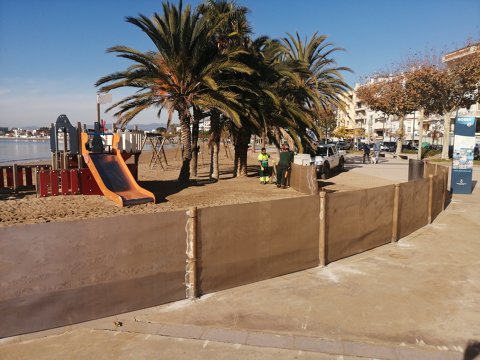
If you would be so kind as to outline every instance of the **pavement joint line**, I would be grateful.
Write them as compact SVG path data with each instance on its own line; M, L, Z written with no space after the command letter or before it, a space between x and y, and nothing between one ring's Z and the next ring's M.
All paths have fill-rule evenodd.
M93 330L145 334L149 334L157 336L198 340L206 340L214 342L271 348L298 350L326 354L371 358L385 360L401 360L406 359L411 360L415 359L424 360L441 360L462 359L462 353L457 351L443 350L436 348L420 348L407 345L378 344L366 342L360 342L348 340L334 340L315 337L291 334L280 334L258 331L252 331L237 329L168 323L159 323L140 321L126 321L123 326L114 328L97 328ZM148 324L150 330L158 326L159 330L154 332L141 331L142 324ZM174 327L174 331L161 331L166 327ZM243 340L237 341L239 336L244 336ZM230 334L225 336L218 335L222 333ZM129 323L135 323L135 328ZM237 337L232 334L236 333Z

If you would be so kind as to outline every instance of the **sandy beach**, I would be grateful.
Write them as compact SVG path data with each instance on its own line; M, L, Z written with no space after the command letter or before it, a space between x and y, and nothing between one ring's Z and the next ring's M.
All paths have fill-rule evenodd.
M274 199L304 196L292 189L277 189L274 184L263 185L259 183L256 159L257 153L249 153L249 176L242 178L232 178L233 162L231 155L227 156L223 146L220 156L220 168L221 180L213 184L208 178L209 170L209 157L207 147L204 153L199 154L198 177L192 177L192 181L187 187L176 182L181 164L181 154L174 149L166 149L168 165L150 167L151 152L143 152L139 161L139 184L154 193L156 197L156 203L139 205L121 208L102 196L86 196L82 195L39 198L33 193L13 195L0 194L0 227L26 223L38 223L123 215L181 210L187 209L193 206L202 207L251 202Z
M148 151L141 154L139 161L139 184L156 195L156 203L121 208L102 196L86 196L82 195L39 198L33 193L21 193L17 195L0 194L0 227L28 223L38 223L134 214L182 210L192 207L206 207L305 196L291 188L279 189L273 184L262 185L259 183L257 162L258 151L248 153L248 177L233 178L233 147L227 152L223 145L220 154L220 181L214 183L209 180L210 157L206 146L199 155L198 164L198 174L187 186L176 182L181 164L181 154L175 148L166 150L168 164L149 166L153 154ZM332 174L330 179L319 182L319 186L328 191L348 191L390 184L396 182L368 172L351 171L360 165L360 157L350 154L347 158L347 171ZM278 160L278 154L274 148L269 148L272 163Z

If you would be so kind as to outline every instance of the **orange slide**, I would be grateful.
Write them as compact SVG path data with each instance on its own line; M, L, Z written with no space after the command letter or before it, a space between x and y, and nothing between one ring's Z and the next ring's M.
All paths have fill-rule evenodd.
M120 206L126 206L146 203L155 202L155 196L151 192L144 189L137 184L121 155L118 149L118 143L121 137L117 134L113 134L112 149L112 154L91 152L85 147L89 140L89 135L86 133L81 133L81 144L83 158L101 190L105 196Z

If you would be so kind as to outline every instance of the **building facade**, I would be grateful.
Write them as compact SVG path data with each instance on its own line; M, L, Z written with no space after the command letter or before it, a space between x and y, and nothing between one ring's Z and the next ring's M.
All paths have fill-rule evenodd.
M355 94L360 84L356 84L354 90L346 93L343 97L346 103L346 111L337 111L337 127L344 127L349 130L350 138L352 139L359 138L363 141L372 141L376 140L389 141L396 141L399 128L399 119L395 116L387 116L383 113L374 111L367 107ZM432 115L424 119L423 128L423 135L422 142L434 145L443 145L444 136L443 135L445 131L442 116L438 115ZM417 145L419 144L420 113L416 111L407 115L404 119L404 142ZM448 65L448 61L453 61L462 57L480 51L480 44L476 44L460 49L456 50L443 56L442 61ZM475 116L477 119L477 132L480 127L480 104L477 103L468 109L459 109L456 115L461 116ZM451 128L447 130L452 134L454 125L454 116L451 122ZM477 133L477 142L480 142L480 133ZM379 80L372 77L369 82ZM450 146L454 136L450 136Z

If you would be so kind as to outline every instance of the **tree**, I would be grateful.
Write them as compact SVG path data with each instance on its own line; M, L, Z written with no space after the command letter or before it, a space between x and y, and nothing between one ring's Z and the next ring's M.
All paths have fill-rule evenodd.
M450 141L449 133L451 119L459 108L464 107L468 107L480 101L480 52L478 51L467 55L444 64L440 63L434 59L426 59L410 61L407 65L405 74L406 82L409 92L421 113L420 120L421 124L420 129L423 130L423 115L437 114L443 116L444 132L444 143L442 154L442 159L448 159L448 148ZM438 140L439 132L436 126L433 133ZM421 150L419 146L419 155Z
M314 33L310 39L301 40L300 36L297 32L295 35L289 34L282 39L283 51L285 59L292 62L297 69L297 73L299 81L297 85L301 91L296 94L297 97L296 102L302 105L307 110L311 111L314 117L314 125L304 124L314 129L319 137L326 136L335 128L336 123L333 109L345 109L345 101L342 94L351 89L349 85L345 82L342 73L343 71L352 72L350 68L337 66L335 59L331 56L336 52L345 50L343 48L335 47L330 42L326 42L327 36ZM301 137L305 137L302 133L306 130L302 127ZM299 64L305 68L298 68Z
M46 136L50 134L50 128L48 127L40 127L37 131L37 133L41 135L42 136Z
M216 108L238 121L239 117L234 107L239 107L236 95L215 81L218 73L249 73L250 69L236 60L242 49L231 49L227 52L220 52L211 39L217 25L207 21L197 12L192 12L188 5L183 9L181 0L178 7L169 3L162 3L163 15L155 13L151 19L143 15L136 17L127 17L126 21L138 27L149 37L155 47L155 51L142 52L125 46L115 46L107 50L134 62L127 69L106 76L97 81L96 86L101 86L100 91L105 92L124 87L132 87L138 89L135 94L127 97L112 105L107 111L118 109L115 114L120 124L125 125L139 113L147 108L156 107L160 109L158 113L164 108L168 114L168 128L175 110L178 114L181 129L182 153L183 162L178 181L188 181L190 177L190 161L192 157L191 131L190 126L193 121L191 111L192 106L203 108Z
M428 116L436 112L438 107L437 100L441 97L440 88L442 74L440 69L432 63L428 61L423 61L408 64L408 70L405 75L407 85L409 88L410 93L417 108L420 112L418 159L422 159L423 126L425 116ZM432 136L432 143L434 138Z
M325 140L326 142L329 138L329 134L331 134L335 128L336 126L336 117L335 112L333 109L327 108L322 111L317 115L318 117L318 127L320 128L322 136Z
M220 52L225 53L237 48L242 48L247 52L252 40L250 38L251 30L250 26L247 20L247 15L249 11L246 7L239 6L232 1L218 0L209 0L198 6L198 10L204 17L207 22L215 25L215 30L212 35L212 41ZM211 158L210 175L210 179L219 180L219 153L221 136L224 126L232 120L216 109L212 109L209 113L211 126L209 144ZM245 101L245 83L242 78L232 74L221 73L217 76L216 81L224 84L228 84L230 90ZM233 119L234 124L240 128L244 126L241 121L236 121ZM246 174L246 162L245 164L245 176ZM236 173L237 167L235 167L234 173ZM234 159L238 160L237 155Z
M338 127L337 127L333 130L332 135L334 135L336 137L343 139L345 139L348 135L349 134L345 126L340 126Z
M398 74L379 77L374 82L360 86L357 90L357 95L371 110L383 112L386 116L394 115L398 117L399 121L399 129L397 132L397 145L396 154L399 155L402 149L402 145L405 133L404 128L404 119L406 115L416 110L415 98L411 93L411 88L406 85L406 80L403 72Z
M444 137L442 153L442 159L448 159L448 149L450 142L450 119L460 107L468 108L472 105L480 101L480 50L476 52L450 62L445 66L441 70L438 81L438 94L435 99L434 106L436 105L436 113L443 115L444 125Z

